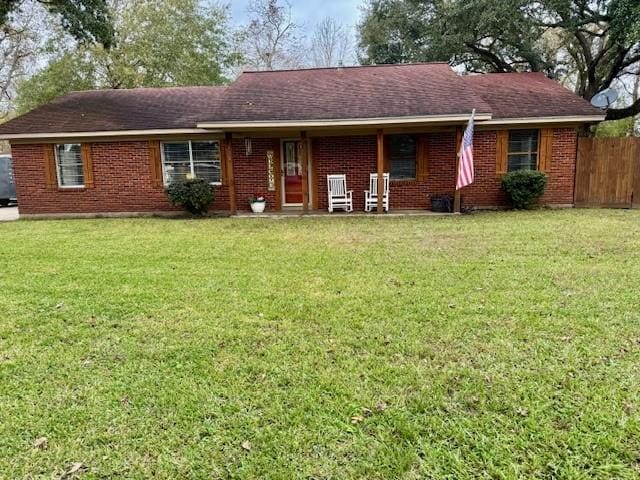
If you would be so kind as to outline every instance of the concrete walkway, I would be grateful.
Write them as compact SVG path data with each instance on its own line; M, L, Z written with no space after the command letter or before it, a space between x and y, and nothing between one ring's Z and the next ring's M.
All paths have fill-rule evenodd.
M11 206L7 207L0 207L0 221L10 221L19 219L18 207L16 206Z

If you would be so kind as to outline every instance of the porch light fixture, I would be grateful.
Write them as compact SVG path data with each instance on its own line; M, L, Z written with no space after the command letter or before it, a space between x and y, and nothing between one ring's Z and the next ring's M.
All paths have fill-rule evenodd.
M245 143L245 152L246 156L248 156L252 154L252 141L250 137L245 137L244 141Z

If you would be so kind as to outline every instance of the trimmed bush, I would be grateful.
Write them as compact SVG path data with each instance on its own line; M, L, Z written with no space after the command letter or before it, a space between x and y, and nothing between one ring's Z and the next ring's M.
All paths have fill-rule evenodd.
M547 183L547 177L542 171L518 170L506 174L502 177L501 184L503 190L506 194L509 201L513 208L518 209L529 209L536 205L543 194Z
M195 215L203 215L207 212L209 205L213 202L214 196L213 189L205 180L196 178L197 179L189 179L172 183L165 190L170 201L174 206L183 207L189 212Z

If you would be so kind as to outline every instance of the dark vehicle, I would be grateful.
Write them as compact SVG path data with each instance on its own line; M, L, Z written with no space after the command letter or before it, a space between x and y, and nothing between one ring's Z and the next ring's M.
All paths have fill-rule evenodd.
M0 154L0 206L7 206L11 201L16 201L16 192L14 179L12 165L12 160L10 155L4 155Z

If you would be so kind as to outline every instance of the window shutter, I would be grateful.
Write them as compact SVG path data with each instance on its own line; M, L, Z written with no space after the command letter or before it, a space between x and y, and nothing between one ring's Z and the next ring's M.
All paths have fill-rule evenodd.
M497 175L501 175L506 173L508 168L508 144L509 134L508 130L497 130L496 157L496 171Z
M552 154L553 138L554 133L553 129L548 128L540 129L539 148L539 154L538 169L543 172L549 172L551 167Z
M228 185L229 182L227 172L228 174L228 164L229 154L228 156L230 146L227 139L223 139L220 143L220 153L221 179L222 185Z
M162 167L161 163L160 142L156 140L149 140L149 154L151 177L152 185L155 187L162 187L163 185Z
M417 181L423 182L427 180L428 174L428 144L426 135L420 135L417 140L417 156L416 175Z
M44 165L45 179L46 185L48 189L57 189L57 178L56 169L55 154L54 150L55 146L54 144L46 144L43 146Z
M92 155L91 144L81 144L81 152L83 167L84 182L85 188L93 188L94 184L94 180L92 159Z

